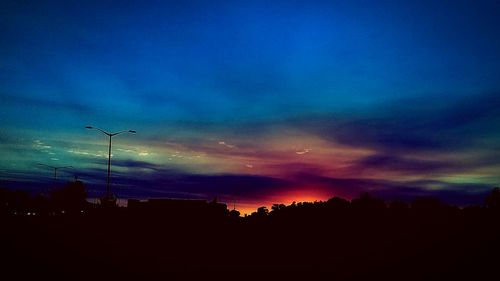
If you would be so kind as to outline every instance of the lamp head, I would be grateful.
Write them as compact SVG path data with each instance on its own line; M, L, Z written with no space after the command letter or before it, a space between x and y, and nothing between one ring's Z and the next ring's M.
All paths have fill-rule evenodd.
M89 129L93 129L93 127L91 126L86 126L85 128Z
M135 135L136 131L134 130L130 130L127 132L134 133Z

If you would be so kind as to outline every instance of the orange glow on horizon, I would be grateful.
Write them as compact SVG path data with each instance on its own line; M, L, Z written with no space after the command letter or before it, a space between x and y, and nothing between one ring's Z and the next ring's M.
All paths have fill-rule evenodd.
M288 205L294 202L298 203L303 202L325 201L334 196L334 194L330 191L325 190L321 188L315 187L305 187L299 189L287 191L281 194L277 194L274 198L278 199L274 203L284 204Z
M335 196L331 191L324 189L320 187L303 187L296 189L271 195L261 201L250 201L242 202L236 205L236 209L240 212L242 216L249 215L257 210L257 208L264 206L271 210L272 204L282 204L289 205L294 202L298 203L303 202L325 201ZM231 210L234 206L228 206Z

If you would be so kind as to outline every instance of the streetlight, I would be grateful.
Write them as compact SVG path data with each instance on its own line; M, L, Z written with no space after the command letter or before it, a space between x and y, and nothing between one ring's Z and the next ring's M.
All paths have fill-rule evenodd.
M56 181L57 177L57 170L67 168L74 168L71 166L52 166L40 163L36 164L42 166L43 166L53 169L54 169L54 178Z
M111 149L112 137L123 133L134 133L135 135L136 131L134 130L125 130L113 133L110 133L103 130L99 128L91 126L87 126L84 128L98 130L100 131L109 137L108 159L107 182L106 194L103 199L105 204L114 202L115 201L111 198L110 185L110 173Z

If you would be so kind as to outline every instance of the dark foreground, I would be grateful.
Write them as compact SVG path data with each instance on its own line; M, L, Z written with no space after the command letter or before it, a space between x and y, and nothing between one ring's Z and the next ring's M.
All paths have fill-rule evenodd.
M498 211L482 207L463 209L439 206L412 208L396 205L386 208L375 205L357 207L339 202L328 204L281 208L277 206L274 211L241 218L218 216L185 216L181 214L149 214L122 209L107 211L98 209L82 214L39 217L29 216L1 216L1 237L2 280L263 280L468 280L497 280L500 248L500 216Z

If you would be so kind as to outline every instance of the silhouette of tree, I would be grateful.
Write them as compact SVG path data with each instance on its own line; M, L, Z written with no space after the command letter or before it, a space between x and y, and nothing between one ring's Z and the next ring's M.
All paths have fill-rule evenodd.
M271 212L277 212L282 211L286 209L286 205L284 204L273 204L271 208Z
M57 211L61 211L73 213L79 213L87 207L88 203L86 200L87 194L83 182L79 180L77 180L68 183L61 189L56 190L51 193L51 199L53 206Z
M10 214L25 214L30 211L32 202L30 197L28 193L24 191L18 191L20 190L12 191L4 189L0 193L0 203L2 206L2 212Z
M500 210L500 188L496 186L486 198L486 203L487 207L492 209L499 210Z
M39 215L47 215L50 213L51 209L50 201L44 196L40 194L37 194L31 201L31 207L32 211Z
M404 211L408 210L410 206L406 203L401 201L396 200L391 202L390 202L388 207L389 207L390 210L396 212Z
M354 199L351 201L351 206L356 209L365 210L382 210L386 208L386 206L384 200L379 198L374 197L371 195L367 193L362 193L364 194L361 194L360 198Z
M350 204L350 202L349 201L339 197L334 197L327 200L326 204L329 208L336 209L345 209L349 208Z
M229 211L229 216L233 218L239 218L240 216L240 212L235 209Z
M431 197L419 197L421 198L416 198L412 203L411 205L412 209L420 211L438 211L443 209L447 207L444 203L439 200L439 199Z
M252 217L262 218L267 216L269 212L267 208L268 207L262 206L257 209L257 211L252 213L251 216Z
M0 215L5 214L7 214L10 210L11 206L10 205L10 191L6 189L2 188L0 188Z

